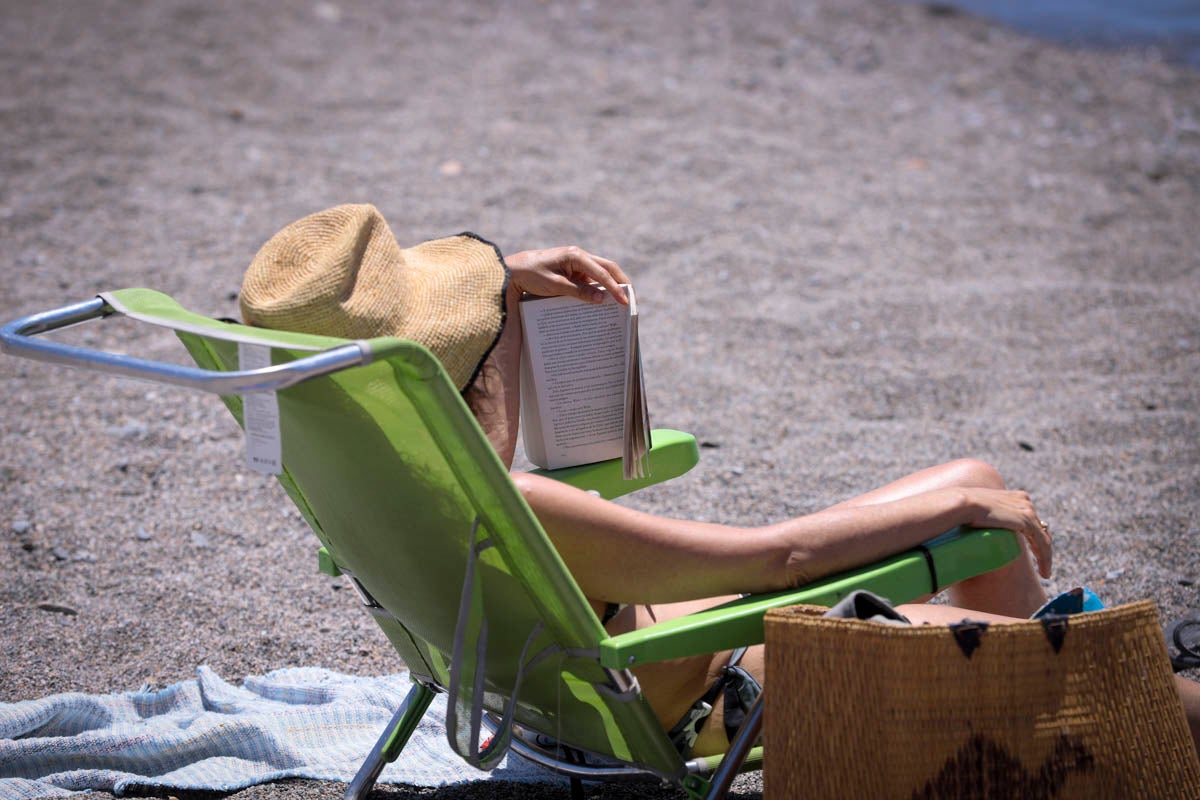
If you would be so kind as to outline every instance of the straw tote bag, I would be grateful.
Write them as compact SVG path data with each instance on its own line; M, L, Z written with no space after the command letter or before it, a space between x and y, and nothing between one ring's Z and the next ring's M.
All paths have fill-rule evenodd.
M1145 601L1097 612L1003 625L894 626L859 620L823 618L824 608L798 606L770 611L766 617L766 683L764 719L764 786L767 798L1013 798L1200 798L1200 764L1187 728L1153 603Z

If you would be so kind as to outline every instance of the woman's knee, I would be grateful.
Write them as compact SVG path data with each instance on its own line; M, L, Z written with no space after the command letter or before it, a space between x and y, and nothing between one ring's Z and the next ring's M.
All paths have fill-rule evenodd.
M998 489L1006 489L1004 481L997 469L987 462L973 458L962 458L943 465L943 469L948 470L953 485L967 487Z

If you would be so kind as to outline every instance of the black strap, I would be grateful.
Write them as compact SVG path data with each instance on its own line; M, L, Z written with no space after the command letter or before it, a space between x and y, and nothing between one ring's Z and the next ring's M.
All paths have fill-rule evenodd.
M923 544L916 546L924 557L929 571L931 583L931 594L937 594L940 590L940 585L938 579L935 561L932 552Z
M1200 616L1191 616L1173 622L1166 631L1168 650L1174 672L1200 667Z

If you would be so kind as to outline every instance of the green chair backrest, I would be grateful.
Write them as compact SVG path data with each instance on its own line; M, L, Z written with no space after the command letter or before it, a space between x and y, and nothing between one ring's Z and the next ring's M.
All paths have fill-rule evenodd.
M278 393L284 470L279 479L339 567L352 574L387 613L376 613L377 620L412 672L446 687L473 523L479 519L479 536L495 544L478 556L479 590L473 598L472 657L478 627L486 621L488 630L483 704L494 713L502 712L515 683L522 650L536 625L543 626L529 652L558 647L527 674L516 707L516 722L582 749L615 756L667 775L680 775L684 767L641 695L624 699L609 691L609 676L596 662L595 653L606 633L439 362L425 349L409 341L383 338L368 341L372 362L296 385ZM187 312L167 296L139 288L112 293L130 312L172 326L199 367L238 370L237 343L221 337L233 336L273 344L272 363L279 364L347 341L222 323ZM225 397L229 410L242 423L242 398Z

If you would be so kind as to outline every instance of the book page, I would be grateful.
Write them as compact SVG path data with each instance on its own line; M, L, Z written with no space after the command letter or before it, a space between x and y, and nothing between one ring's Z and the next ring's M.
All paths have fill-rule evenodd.
M638 333L638 316L636 300L631 291L628 321L626 374L625 387L623 445L622 455L623 479L628 480L649 477L649 461L648 454L651 448L651 440Z
M628 323L628 308L607 297L603 304L587 303L570 297L525 299L520 305L525 328L523 363L522 408L527 456L535 463L552 469L572 465L621 457L624 420Z

